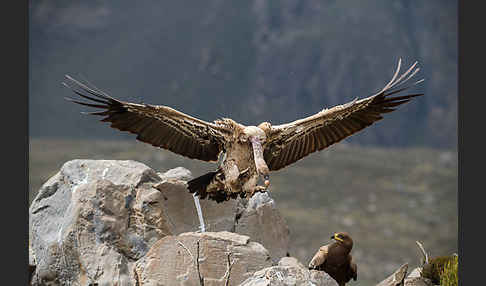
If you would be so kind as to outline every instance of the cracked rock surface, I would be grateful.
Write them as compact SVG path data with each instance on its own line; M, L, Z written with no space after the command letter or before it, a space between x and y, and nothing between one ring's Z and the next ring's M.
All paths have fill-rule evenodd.
M379 283L378 282L377 286L397 286L401 285L410 286L434 286L430 279L424 278L420 276L420 269L418 268L414 269L407 277L408 263L405 263L395 271L395 272Z
M283 257L278 263L278 265L265 268L256 272L249 278L239 285L242 286L286 286L288 285L303 286L313 285L318 286L338 286L337 282L326 273L322 271L313 270L309 270L295 258L291 257Z
M151 277L147 269L141 270L141 260L147 261L147 253L157 253L150 248L162 244L161 239L177 237L181 233L198 231L199 223L192 195L186 190L186 183L192 176L189 170L179 167L163 173L158 173L144 164L133 161L105 160L73 160L65 163L57 173L42 186L29 209L29 262L32 272L32 285L115 285L136 285L135 263L141 276ZM234 250L235 256L260 253L255 260L243 260L233 265L232 282L243 278L261 265L270 265L272 260L277 261L288 249L288 227L279 214L271 198L255 196L253 200L233 200L219 204L206 200L200 200L207 229L206 237L210 237L209 233L224 232L224 238L212 238L200 245L212 249L211 243L224 242L225 251ZM208 286L215 279L221 279L219 267L214 276L207 274ZM248 235L245 241L228 232L237 232ZM201 264L203 271L213 264ZM249 263L243 271L241 264L245 261ZM226 258L219 262L226 267ZM261 244L270 246L269 252ZM186 234L179 236L190 240ZM164 258L164 264L171 260ZM208 262L213 260L207 256Z
M155 243L145 257L137 262L135 269L137 284L139 285L237 285L255 272L272 264L268 251L259 243L251 241L249 237L225 231L220 232L184 233L177 236L167 236Z
M276 207L274 200L266 193L256 193L247 202L244 208L241 208L235 227L235 232L238 233L250 236L255 241L262 243L268 250L274 263L277 263L280 258L286 256L288 252L290 240L289 241L290 235L289 229L284 219Z
M59 172L46 182L31 205L29 219L29 237L32 253L35 258L36 267L32 280L33 285L59 284L68 285L87 285L91 283L102 285L111 285L116 282L120 285L133 285L133 277L131 270L135 261L143 256L154 242L168 231L167 221L162 220L157 223L160 233L150 233L145 226L146 221L143 217L143 210L135 208L134 204L137 194L150 189L152 183L160 179L155 172L143 164L131 161L85 160L73 160L64 164Z

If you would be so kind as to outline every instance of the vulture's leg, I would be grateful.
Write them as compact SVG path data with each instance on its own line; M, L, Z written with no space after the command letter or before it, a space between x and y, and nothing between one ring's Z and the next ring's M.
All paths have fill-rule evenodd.
M255 165L257 170L259 174L263 176L264 180L264 185L263 189L266 190L270 184L269 177L269 169L264 159L263 154L263 149L262 145L260 141L254 137L250 137L250 140L252 144L252 149L253 149ZM262 186L258 186L256 191L260 191L260 187Z
M200 205L199 198L194 192L193 197L196 208L199 220L200 226L200 230L201 232L205 232L205 228L204 219L202 213L201 207Z

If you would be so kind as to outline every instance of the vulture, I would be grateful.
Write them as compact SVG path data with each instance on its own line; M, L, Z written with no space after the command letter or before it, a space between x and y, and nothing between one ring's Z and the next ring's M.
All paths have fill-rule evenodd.
M222 202L239 196L249 198L256 192L265 192L269 185L269 173L283 168L314 152L322 150L334 144L382 119L382 114L394 111L397 106L405 103L422 94L412 94L393 96L422 81L402 86L419 71L416 62L407 70L400 75L401 59L391 80L382 90L371 96L361 99L357 98L345 104L322 110L316 114L284 124L274 125L268 122L263 122L257 126L246 126L229 118L223 118L210 122L196 118L164 105L141 104L128 102L117 99L90 84L81 82L67 75L67 83L62 83L85 101L68 97L66 99L78 104L99 109L88 114L102 116L101 121L110 123L110 127L136 134L136 139L189 158L212 162L220 161L216 169L188 182L188 190L196 196Z
M325 271L327 273L337 282L339 286L343 286L352 279L356 281L357 279L357 265L352 260L350 253L353 246L353 241L349 234L345 232L339 232L330 237L336 241L334 242L320 247L319 249L313 257L309 264L308 269Z

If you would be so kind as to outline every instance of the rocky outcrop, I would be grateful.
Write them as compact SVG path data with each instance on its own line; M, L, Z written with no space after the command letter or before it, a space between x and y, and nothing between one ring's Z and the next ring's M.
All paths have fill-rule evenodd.
M234 232L247 235L252 238L252 240L262 243L268 250L275 264L281 257L285 257L288 253L289 243L289 229L286 223L280 213L277 209L274 200L266 193L256 193L246 204L237 215L237 219Z
M381 282L376 285L378 286L396 286L403 285L408 269L408 264L403 264L403 265L399 267L396 271Z
M377 285L378 286L398 286L402 285L407 286L434 286L430 279L424 278L420 276L420 268L415 268L407 277L408 265L409 264L405 264L400 267L392 274Z
M104 284L117 283L121 285L132 285L134 280L131 271L134 262L145 254L153 243L170 231L169 221L163 216L155 223L150 216L144 217L144 206L138 201L140 193L151 191L151 185L161 179L155 172L143 164L131 161L112 161L74 160L64 164L60 171L46 182L31 205L29 221L31 247L36 260L36 268L33 279L33 285L57 284L84 285L92 283Z
M152 277L148 268L141 261L147 261L147 253L158 253L167 247L164 243L178 236L189 245L199 235L192 232L198 230L199 223L192 195L186 191L186 181L192 177L191 172L183 168L176 168L163 173L158 173L143 164L133 161L89 160L74 160L65 163L59 172L44 184L29 208L29 265L33 272L32 285L62 284L77 285L97 284L102 285L135 285L137 280L145 281L143 277ZM276 260L288 251L288 228L276 209L273 200L268 197L263 198L256 197L248 202L240 199L221 203L205 200L200 200L207 230L212 233L223 232L224 240L215 234L209 239L209 234L205 234L206 241L199 245L211 248L216 242L225 241L221 247L236 251L234 257L247 252L253 255L257 250ZM260 268L271 265L271 259L261 258L255 260L241 260L235 267L230 279L245 278ZM241 238L237 239L226 232L237 232L254 235L255 239L246 237L245 243ZM221 278L219 271L206 273L209 280ZM243 261L248 262L247 270L238 270ZM270 246L272 251L267 251L261 244ZM135 264L139 274L135 275ZM224 258L220 263L226 266ZM186 232L193 233L179 235Z
M302 286L306 285L333 286L338 286L337 282L326 273L322 271L309 270L305 267L296 259L292 257L283 257L278 263L278 265L265 268L254 273L253 276L244 281L240 286L285 286L289 285Z
M237 285L256 271L271 265L269 253L261 244L251 241L249 237L225 231L220 232L184 233L178 236L168 236L156 242L144 258L138 261L135 268L136 278L138 285Z
M193 197L186 189L186 182L193 177L189 170L179 167L163 173L158 173L145 165L134 161L86 160L74 160L65 163L59 171L43 185L29 209L29 270L31 274L31 285L235 285L252 286L275 285L316 285L333 286L338 284L324 271L309 270L293 257L288 257L289 229L268 193L257 193L249 200L239 199L221 203L205 200L200 201L208 233L197 233L199 224ZM418 268L407 277L408 264L404 264L397 271L381 282L379 286L405 285L409 286L432 285L430 280L420 277Z
M157 205L152 208L156 210L155 216L159 216L159 210L169 219L171 234L179 234L185 232L198 231L199 221L192 194L187 191L186 184L186 180L174 178L167 178L153 185L154 188L144 194L145 198L147 204ZM236 217L238 202L237 200L232 200L217 204L215 201L206 200L200 200L200 203L207 231L233 231ZM174 173L170 169L168 173Z

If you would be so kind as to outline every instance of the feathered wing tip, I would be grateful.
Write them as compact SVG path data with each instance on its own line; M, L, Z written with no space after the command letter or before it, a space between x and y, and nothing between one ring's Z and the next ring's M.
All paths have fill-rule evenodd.
M420 71L420 67L417 67L418 61L417 61L406 71L398 77L401 68L401 64L402 60L401 61L401 57L398 62L397 68L392 78L388 84L379 92L376 94L381 94L383 93L386 97L393 94L398 93L420 83L424 81L424 79L419 80L407 86L399 88L398 87L404 84Z
M382 106L384 108L379 112L385 113L389 112L394 111L396 106L409 102L413 97L422 96L423 93L410 94L401 96L390 97L391 95L396 94L412 87L424 81L424 79L419 80L412 83L408 85L401 87L403 84L410 80L413 76L417 74L420 69L417 66L418 62L416 61L409 69L399 76L401 65L401 59L399 59L398 65L396 70L392 78L388 84L379 92L374 96L377 96L373 102Z
M107 109L115 104L120 104L120 102L114 98L110 96L101 90L93 86L94 85L89 86L75 79L68 75L65 76L69 83L62 82L63 85L68 88L81 97L87 99L91 101L90 103L74 99L75 98L65 97L66 100L82 105L96 108L100 108ZM102 112L83 112L83 114L102 115L107 115L104 111Z

